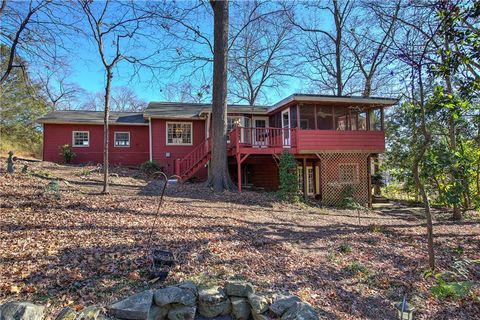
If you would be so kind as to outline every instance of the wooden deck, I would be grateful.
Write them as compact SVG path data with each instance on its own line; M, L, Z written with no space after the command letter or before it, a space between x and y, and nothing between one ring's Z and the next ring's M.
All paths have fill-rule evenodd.
M348 131L326 130L305 130L294 128L237 128L230 133L229 144L229 155L242 154L279 154L286 150L294 154L312 154L330 152L357 152L380 153L385 151L385 135L383 131Z

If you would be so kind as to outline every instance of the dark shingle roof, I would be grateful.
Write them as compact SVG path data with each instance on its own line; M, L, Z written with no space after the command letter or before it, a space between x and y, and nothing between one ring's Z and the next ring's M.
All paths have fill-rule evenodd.
M171 119L180 118L187 119L203 118L202 114L211 111L211 104L193 103L182 103L160 102L150 102L144 113L144 117L166 118ZM231 113L259 113L266 114L268 107L264 106L233 105L228 105L228 112Z
M103 124L104 111L92 111L70 110L68 111L59 111L51 112L37 120L38 123L58 123L99 124ZM139 112L110 112L110 124L131 124L140 125L148 123L143 116L143 113Z
M333 103L339 104L350 105L374 105L391 106L397 103L400 100L396 98L375 97L353 96L341 96L329 95L311 94L295 93L278 102L269 108L269 112L270 111L274 110L292 101L303 102Z

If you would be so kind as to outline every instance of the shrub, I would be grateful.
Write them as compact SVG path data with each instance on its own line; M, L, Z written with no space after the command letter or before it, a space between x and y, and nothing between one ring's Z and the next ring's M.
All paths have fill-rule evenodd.
M341 194L341 199L340 206L349 209L363 209L363 207L356 199L354 195L355 193L355 189L352 185L347 185L343 190Z
M356 275L361 274L368 275L369 271L367 267L361 263L357 261L353 261L353 262L346 266L344 269L348 274L352 275Z
M72 150L70 145L66 144L59 147L60 152L60 156L62 156L64 160L65 163L68 164L76 157L76 155Z
M452 266L452 271L436 272L428 270L423 273L425 278L433 277L435 280L435 284L429 290L432 296L440 300L450 299L459 300L473 296L473 282L470 280L470 276L473 271L470 270L473 264L480 263L476 260L464 259L459 260L455 260Z
M155 172L162 171L162 167L155 161L146 161L140 165L140 170L144 173L148 175L151 175L155 173Z
M434 275L436 281L436 285L432 286L429 291L436 299L443 300L450 298L455 300L459 300L467 297L471 294L473 285L471 281L446 281L445 277L445 273L438 273Z
M340 251L338 252L344 253L348 253L352 252L352 248L350 244L346 243L344 243L340 245L338 250Z
M298 185L297 170L297 163L293 155L288 152L289 151L284 151L280 157L279 168L279 178L280 182L278 194L279 198L285 201L292 202L292 203L299 202L300 200Z

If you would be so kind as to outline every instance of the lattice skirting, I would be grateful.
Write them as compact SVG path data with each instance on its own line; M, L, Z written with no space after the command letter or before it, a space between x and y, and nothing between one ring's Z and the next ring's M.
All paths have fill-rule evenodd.
M326 205L338 206L342 204L342 200L349 195L353 196L359 203L366 206L369 202L369 198L368 153L326 153L320 154L321 164L321 178L322 202Z

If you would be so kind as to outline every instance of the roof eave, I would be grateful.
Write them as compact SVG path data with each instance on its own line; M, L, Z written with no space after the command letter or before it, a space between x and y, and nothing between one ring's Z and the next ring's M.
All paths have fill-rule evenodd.
M104 125L103 121L101 122L97 122L77 121L64 121L48 120L44 120L38 119L36 122L40 124L62 124L83 125ZM138 126L148 126L149 124L148 122L144 123L125 123L113 122L109 122L109 125L117 125Z

